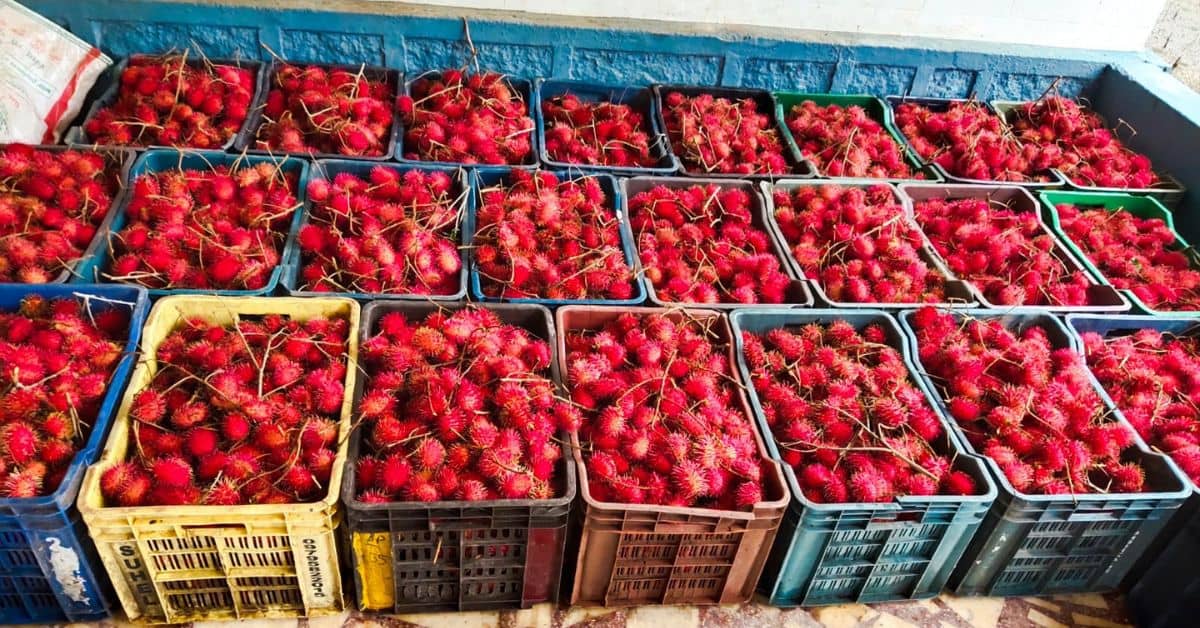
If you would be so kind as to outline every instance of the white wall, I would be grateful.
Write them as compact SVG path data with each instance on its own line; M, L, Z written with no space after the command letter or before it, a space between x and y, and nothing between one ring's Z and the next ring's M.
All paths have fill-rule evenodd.
M648 19L690 23L698 30L709 31L723 25L732 25L927 37L1064 47L1121 50L1142 50L1165 0L401 0L409 3L604 18Z

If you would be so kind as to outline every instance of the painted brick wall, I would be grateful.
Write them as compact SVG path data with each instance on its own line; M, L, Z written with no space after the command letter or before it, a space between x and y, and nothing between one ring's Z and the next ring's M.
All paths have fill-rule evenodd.
M741 0L555 0L403 0L421 4L496 9L576 16L651 19L684 22L699 28L709 24L757 26L845 32L934 37L973 41L1004 42L1063 47L1123 50L1142 50L1165 0Z

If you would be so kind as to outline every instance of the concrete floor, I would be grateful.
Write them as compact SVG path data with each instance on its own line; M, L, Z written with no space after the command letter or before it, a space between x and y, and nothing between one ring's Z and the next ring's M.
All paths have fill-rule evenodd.
M1167 0L1165 8L1146 45L1153 50L1169 64L1173 65L1175 76L1195 90L1200 91L1200 0Z

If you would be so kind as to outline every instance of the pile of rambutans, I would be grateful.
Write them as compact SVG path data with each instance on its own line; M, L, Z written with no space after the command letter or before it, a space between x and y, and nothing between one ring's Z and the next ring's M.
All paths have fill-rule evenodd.
M594 329L565 329L567 384L573 401L584 410L579 432L590 496L602 502L745 510L764 500L763 476L772 470L761 454L738 380L732 375L728 339L719 331L725 320L718 316L696 317L684 310L670 313L623 313Z
M1128 461L1124 454L1137 443L1135 433L1106 407L1097 391L1082 355L1069 346L1055 348L1044 325L1038 321L1008 327L1002 317L977 318L961 317L926 306L911 315L910 321L916 333L918 356L953 416L975 450L995 462L1017 492L1028 494L1134 493L1144 491L1145 471L1137 461Z
M631 224L645 274L661 301L692 303L784 303L791 280L781 269L781 263L768 233L755 223L754 212L760 212L754 193L742 187L708 184L677 187L659 185L633 196L628 203Z
M365 69L330 68L322 66L281 63L275 69L263 108L263 122L256 131L254 148L276 152L337 154L351 156L382 156L387 151L391 136L396 85L368 77Z
M617 213L596 177L561 178L553 172L513 170L505 182L481 188L472 247L483 293L489 297L553 299L557 300L600 299L627 300L635 294L634 275L623 251Z
M49 283L80 258L96 234L97 228L110 211L114 197L120 189L120 164L99 152L72 149L59 152L39 150L27 145L12 144L0 146L0 282Z
M1146 305L1156 309L1176 311L1200 310L1200 272L1189 253L1180 244L1176 235L1164 220L1154 217L1143 218L1121 209L1107 211L1101 208L1060 203L1056 209L1063 233L1075 244L1107 280L1116 288L1128 290Z
M419 78L411 83L410 94L397 99L400 118L405 126L403 155L407 159L471 164L516 165L532 163L534 123L522 93L510 83L505 75L493 72L469 72L453 69Z
M0 313L0 441L0 497L24 498L48 495L58 488L70 463L90 434L113 372L123 356L123 347L129 332L129 310L123 307L91 308L86 300L50 299L33 294L22 300L17 310Z
M361 351L368 380L357 408L364 424L363 453L355 463L356 499L366 503L405 501L432 502L442 500L548 499L561 493L560 466L563 445L556 435L562 429L577 429L580 412L559 396L551 376L552 350L548 343L520 327L504 323L493 310L468 305L455 311L435 311L418 322L397 311L381 315L375 327L378 333L364 342Z
M886 330L879 324L868 325L860 332L844 320L827 323L810 323L799 327L775 328L761 334L742 332L743 354L766 421L781 452L783 461L793 467L804 496L817 503L858 503L887 502L901 496L968 495L979 492L972 476L953 468L953 453L946 450L943 426L919 388L913 383L903 355L889 344Z
M460 290L462 262L456 241L466 192L458 189L450 173L443 171L402 170L377 164L364 178L348 172L340 172L329 178L314 178L307 185L307 195L311 205L306 224L298 231L297 242L301 253L298 288L305 291L387 294L450 295Z
M251 165L229 166L217 165L205 170L174 169L144 174L133 180L131 197L125 209L128 223L110 237L111 258L107 267L101 270L101 277L114 281L140 284L152 288L168 288L259 290L266 286L282 255L292 217L299 206L297 173L284 171L281 164L265 161Z
M779 175L789 173L791 168L783 153L783 142L774 120L773 113L760 111L753 97L734 100L709 94L689 96L677 91L669 91L662 96L662 113L666 132L676 155L690 174L706 174Z
M1022 145L1002 119L981 102L974 101L950 102L943 112L915 102L902 102L895 106L895 119L898 127L921 158L938 164L953 176L976 180L1021 182L1050 181L1054 178L1049 172L1052 163L1039 160L1040 150L1034 145Z
M1154 172L1149 158L1128 148L1105 124L1103 118L1093 111L1070 99L1055 95L1050 95L1018 106L1008 113L1007 120L1021 142L1028 146L1036 146L1039 151L1039 160L1048 167L1056 168L1075 184L1085 186L1129 188L1150 188L1161 183L1159 175Z
M607 101L589 102L569 93L544 99L541 105L545 124L544 132L546 153L551 160L571 164L634 168L654 167L658 160L651 150L653 140L648 119L630 105Z
M1200 485L1200 419L1195 408L1200 399L1200 342L1192 335L1177 335L1146 328L1129 333L1106 336L1091 331L1081 334L1089 367L1124 416L1149 446L1170 456L1194 484Z
M982 197L956 199L932 199L914 202L914 211L917 222L947 266L958 278L972 282L992 304L1010 306L1087 306L1092 302L1089 288L1093 285L1083 270L1069 267L1057 254L1055 238L1044 227L1034 212L1017 210Z
M101 493L111 506L280 504L312 502L327 494L340 438L340 419L344 404L349 322L345 318L315 317L305 320L277 314L258 317L243 316L233 325L219 325L197 318L184 319L153 351L156 371L145 387L126 393L133 395L128 406L130 441L127 459L113 464L100 476Z
M240 130L248 115L255 93L256 76L253 70L232 65L213 63L206 59L189 60L186 55L169 54L162 56L133 57L119 77L119 88L114 102L98 110L84 125L89 142L104 145L141 146L155 145L201 149L220 149Z
M873 119L863 107L857 105L843 106L835 104L821 106L810 100L806 100L787 111L785 123L805 158L814 164L819 174L838 177L903 178L924 178L923 173L914 173L905 158L904 150L881 123Z
M774 217L795 260L806 277L817 282L832 302L922 303L947 301L944 277L921 255L925 242L921 232L907 216L891 187L884 185L857 187L824 184L799 186L790 191L777 187L773 193Z

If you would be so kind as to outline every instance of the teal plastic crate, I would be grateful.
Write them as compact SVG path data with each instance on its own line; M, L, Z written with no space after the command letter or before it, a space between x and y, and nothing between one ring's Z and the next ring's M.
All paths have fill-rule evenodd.
M877 602L930 598L940 593L962 554L980 526L998 492L978 457L965 454L950 434L947 418L939 413L944 429L943 438L936 445L942 452L957 453L953 468L969 474L984 492L973 496L906 496L887 503L816 504L804 496L791 465L782 464L792 497L759 583L759 591L768 596L770 605L785 607ZM888 334L888 344L901 352L913 373L908 344L894 318L881 310L797 310L743 309L730 314L740 372L745 382L752 382L742 351L742 331L761 333L771 329L844 319L860 330L870 324L880 324ZM756 422L773 459L781 460L780 452L765 418L753 384L747 386ZM938 409L915 373L912 381L926 393L932 407Z
M1057 206L1061 204L1078 205L1082 210L1106 211L1111 212L1124 211L1140 218L1157 218L1163 220L1175 236L1176 242L1172 248L1183 252L1189 259L1193 268L1200 268L1200 256L1175 228L1172 212L1154 197L1125 194L1093 193L1061 191L1039 193L1044 220L1055 234L1068 248L1077 259L1096 279L1108 285L1112 284L1086 254L1066 233L1061 224ZM1200 310L1190 311L1159 310L1151 307L1129 290L1120 290L1137 309L1144 313L1156 316L1187 316L1200 317Z
M993 459L982 457L998 488L998 496L984 523L947 584L958 595L1017 596L1108 591L1116 588L1187 498L1191 490L1173 463L1163 455L1150 451L1138 437L1127 458L1140 462L1146 471L1147 492L1131 494L1036 495L1017 492ZM1079 349L1079 342L1058 318L1048 312L1013 314L998 310L953 311L953 316L1000 320L1009 330L1018 331L1034 325L1045 329L1053 348ZM918 338L910 321L915 309L901 312L899 319L916 356ZM913 360L923 381L945 413L944 400L919 360ZM953 420L950 425L961 446L970 453L979 455ZM1128 423L1111 405L1095 378L1091 381L1117 422Z
M1075 191L1113 193L1140 194L1154 197L1168 207L1175 208L1181 203L1186 192L1186 188L1172 175L1163 171L1155 170L1160 178L1159 184L1151 188L1126 188L1095 186L1088 185L1076 182L1060 170L1054 169L1055 173L1064 183L1067 188ZM1010 114L1019 106L1029 101L994 100L989 103L992 108L1007 121L1011 119ZM1103 117L1105 128L1111 128Z
M265 287L255 290L175 289L147 289L152 298L177 294L202 294L230 296L257 296L273 294L279 283L284 263L288 258L303 214L301 210L305 201L309 166L307 161L296 157L240 156L210 151L180 151L172 149L153 149L142 153L130 170L127 186L131 188L134 181L141 175L179 168L186 170L205 170L218 165L228 166L264 163L277 164L282 171L297 174L297 187L295 195L299 204L291 220L280 257L281 263L274 269ZM126 207L132 195L130 191L119 208L114 208L115 212L107 230L99 235L78 265L73 284L115 283L103 276L110 264L111 238L125 227L128 221Z
M476 301L536 304L552 307L567 305L611 305L632 306L642 304L646 299L646 283L638 271L638 261L627 217L623 213L622 189L616 178L609 174L586 174L574 169L553 172L563 181L581 178L586 176L597 179L617 220L623 255L630 269L634 271L632 296L628 299L559 299L537 298L504 298L488 296L483 293L481 276L472 254L467 256L470 261L469 285L471 299ZM469 229L467 233L468 250L473 250L472 243L476 226L476 211L481 200L480 196L484 188L500 184L508 186L511 169L502 167L483 167L472 171L472 201L468 210Z
M467 293L468 271L467 249L470 235L473 231L473 209L475 197L470 188L471 176L465 169L449 166L440 166L417 164L402 164L344 159L324 159L314 162L310 169L309 179L323 178L331 181L339 173L349 173L365 179L375 167L382 167L402 173L412 170L427 172L445 172L451 176L460 195L460 222L457 239L460 243L461 265L459 287L455 292L447 295L424 295L397 293L323 292L300 289L299 275L303 265L303 253L295 239L300 229L307 225L312 209L311 201L305 195L303 208L296 213L300 217L282 264L280 287L292 296L327 297L341 296L362 300L380 299L426 301L460 301L465 299Z
M87 440L73 458L58 488L50 495L22 499L0 498L0 624L95 622L108 617L115 599L102 564L75 504L85 469L97 458L134 362L142 325L149 307L146 289L123 286L78 286L55 284L33 286L3 283L0 287L0 309L11 311L28 295L37 295L49 299L85 299L96 309L122 308L130 311L129 333L123 356L114 369Z
M941 182L942 178L933 167L924 164L894 126L892 111L888 104L879 97L870 95L805 93L789 92L774 92L773 96L776 102L776 119L780 122L785 141L794 159L805 161L817 177L837 180L841 178L828 176L821 172L813 162L804 156L787 124L787 115L792 108L809 99L822 108L834 105L844 107L857 106L862 107L871 118L882 125L887 134L896 142L914 174L920 173L924 177L894 178L882 178L877 180L896 183L904 181L921 180L932 182Z

